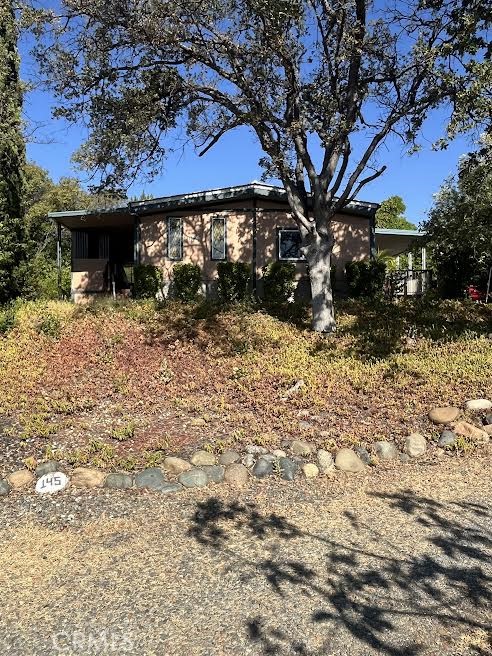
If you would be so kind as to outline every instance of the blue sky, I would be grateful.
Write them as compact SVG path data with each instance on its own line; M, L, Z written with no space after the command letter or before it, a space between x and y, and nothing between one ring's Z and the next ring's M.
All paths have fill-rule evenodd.
M369 184L360 194L360 199L379 202L392 195L401 195L407 206L407 218L417 224L424 219L432 203L432 197L446 177L454 173L459 156L473 148L469 139L462 137L453 142L445 151L434 152L431 148L432 141L440 135L445 119L444 113L436 113L427 121L421 141L423 148L419 154L407 156L396 138L383 146L378 158L380 163L385 163L388 168L381 178ZM191 145L171 154L165 163L162 175L152 182L136 182L129 191L129 195L139 195L143 191L149 195L160 196L240 184L260 179L262 172L258 162L262 154L253 135L244 127L228 134L202 158L197 157ZM85 131L83 126L69 126L62 121L53 119L51 113L54 103L53 98L45 91L38 90L30 93L26 99L25 114L27 119L39 126L34 135L34 141L28 144L28 157L48 170L55 181L63 176L76 175L83 181L87 178L72 165L70 157L84 139ZM28 46L21 43L22 69L24 79L31 78L33 70L27 54Z

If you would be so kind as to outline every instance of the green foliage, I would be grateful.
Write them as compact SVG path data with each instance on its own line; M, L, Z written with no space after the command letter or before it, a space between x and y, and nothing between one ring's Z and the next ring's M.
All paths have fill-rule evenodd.
M403 200L400 196L392 196L382 202L380 207L376 213L376 227L383 228L410 230L415 230L416 226L407 220L404 216L406 210L406 206Z
M195 301L201 288L201 271L199 265L188 263L180 263L173 266L173 288L174 296L180 300L187 302Z
M3 0L0 4L0 177L0 304L20 295L22 284L19 268L25 257L25 243L23 225L23 169L25 157L25 145L21 130L22 91L19 76L19 60L17 48L17 29L13 5L10 0Z
M296 268L295 264L291 262L285 262L275 261L262 268L263 278L263 287L264 297L267 302L276 303L287 302L294 292Z
M386 273L386 264L382 258L376 258L368 261L357 261L347 262L345 266L346 277L349 290L349 295L354 298L359 297L375 298L382 294Z
M142 299L150 299L155 298L162 288L162 272L157 266L146 264L147 265L141 264L134 267L134 281L133 294L135 298Z
M480 154L469 156L460 163L457 179L450 179L445 182L437 195L425 226L429 246L440 292L445 298L462 297L467 285L474 285L485 291L492 260L492 145L487 143Z
M249 264L241 262L220 262L217 264L218 278L218 297L221 302L226 303L240 302L246 300L250 294L251 268Z

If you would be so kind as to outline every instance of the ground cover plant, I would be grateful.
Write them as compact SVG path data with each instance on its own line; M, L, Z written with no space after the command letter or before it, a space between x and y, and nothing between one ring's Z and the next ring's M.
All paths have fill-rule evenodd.
M492 307L472 303L431 299L394 304L381 301L343 301L338 315L339 333L327 339L309 331L309 314L298 307L273 316L254 303L223 308L210 302L187 303L150 301L101 302L83 309L67 302L18 302L0 312L0 435L3 469L53 456L73 465L91 464L111 469L131 469L144 464L158 464L167 454L188 452L200 445L214 451L249 444L280 447L283 441L301 436L326 447L368 445L377 439L402 439L415 429L433 437L426 413L433 404L462 404L467 398L492 396ZM300 378L305 383L293 394L290 389Z

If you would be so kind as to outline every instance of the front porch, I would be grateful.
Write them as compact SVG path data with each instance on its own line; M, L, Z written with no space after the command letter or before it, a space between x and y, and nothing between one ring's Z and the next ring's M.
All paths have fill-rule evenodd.
M375 234L377 253L395 257L396 269L389 272L386 281L386 292L391 298L413 296L420 296L430 289L432 281L432 272L427 267L427 252L423 241L425 237L425 233L415 230L404 230L381 228L375 228Z

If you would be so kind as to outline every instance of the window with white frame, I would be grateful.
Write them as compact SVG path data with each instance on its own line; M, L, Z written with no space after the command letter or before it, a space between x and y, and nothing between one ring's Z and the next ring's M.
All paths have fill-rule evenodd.
M303 260L304 258L301 252L301 235L299 229L282 229L284 228L278 230L278 254L279 260Z
M167 255L170 260L181 260L183 256L183 223L181 217L168 217L167 222Z
M213 217L211 225L211 260L226 260L226 221L225 217Z

